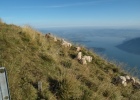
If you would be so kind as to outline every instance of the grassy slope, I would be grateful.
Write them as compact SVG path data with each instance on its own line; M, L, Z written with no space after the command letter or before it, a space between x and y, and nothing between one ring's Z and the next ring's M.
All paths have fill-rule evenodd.
M124 87L121 85L116 86L111 83L112 78L115 76L124 74L120 68L116 65L103 59L94 53L83 48L82 52L87 55L92 55L93 59L92 63L88 63L87 65L83 65L78 62L75 58L77 54L74 46L71 48L66 48L62 47L60 41L54 42L52 38L47 39L40 33L31 29L30 27L23 27L23 28L13 25L8 25L4 23L0 23L0 66L6 67L8 74L9 83L12 100L38 100L42 99L49 100L75 100L73 99L80 100L129 100L127 99L134 100L140 100L140 90L134 89L130 83L128 86ZM38 91L37 86L38 81L42 81L42 92Z

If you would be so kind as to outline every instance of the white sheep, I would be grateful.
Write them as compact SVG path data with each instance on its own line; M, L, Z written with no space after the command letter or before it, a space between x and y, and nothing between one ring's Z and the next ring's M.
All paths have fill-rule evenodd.
M83 65L86 65L87 63L85 58L82 58L81 61Z
M66 42L63 38L62 41L61 39L62 43L67 43L67 40Z
M127 86L127 82L126 81L122 81L122 85L125 86Z
M76 51L79 52L81 49L81 47L76 47Z
M123 81L127 81L126 80L125 76L119 76L121 80L122 79Z
M133 86L138 89L140 89L140 82L137 78L135 81L135 83L133 83Z
M67 43L68 47L71 47L73 45L71 43Z
M125 86L127 85L126 78L125 76L119 76L119 77L121 80L122 85Z
M135 78L133 77L129 78L131 79L133 84L136 82Z
M78 52L77 59L80 60L81 60L82 56L82 52Z
M68 46L67 42L63 42L62 45L62 46L67 47L68 47Z
M90 56L85 56L87 55L83 56L83 58L84 58L89 62L93 61L92 60L92 57Z
M63 39L62 40L62 45L66 47L71 47L72 45L72 44L68 42Z
M127 84L125 76L119 76L115 78L115 83L118 83L116 84L120 83L124 86L127 86Z
M62 45L66 47L71 47L72 45L72 44L67 42L63 42Z
M127 75L125 76L126 80L130 81L129 80L131 79L130 76Z

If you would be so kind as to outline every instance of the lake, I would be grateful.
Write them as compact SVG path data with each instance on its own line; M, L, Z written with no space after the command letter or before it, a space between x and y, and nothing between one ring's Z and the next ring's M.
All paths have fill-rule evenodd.
M136 29L102 29L83 27L81 28L55 28L39 29L41 32L46 33L50 32L51 33L57 36L65 39L74 43L78 44L83 45L88 48L93 49L97 54L105 56L110 60L114 60L118 62L122 62L128 65L126 66L129 67L136 67L140 69L140 55L138 55L131 53L127 52L117 48L116 46L124 42L125 41L135 38L140 37L140 30ZM140 47L140 44L139 45Z

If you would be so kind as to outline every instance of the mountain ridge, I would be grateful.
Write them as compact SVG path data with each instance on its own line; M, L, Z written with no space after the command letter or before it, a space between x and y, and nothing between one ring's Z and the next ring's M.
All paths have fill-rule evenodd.
M134 38L130 40L125 41L121 44L116 46L118 48L124 51L138 55L140 55L140 44L139 46L140 42L140 37L136 37L138 38Z

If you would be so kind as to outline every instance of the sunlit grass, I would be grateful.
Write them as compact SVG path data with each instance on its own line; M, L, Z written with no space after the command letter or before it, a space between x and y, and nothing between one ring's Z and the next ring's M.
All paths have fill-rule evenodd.
M90 50L86 49L83 45L82 50L83 55L89 55L93 57L93 61L86 65L82 65L76 58L77 53L75 44L70 48L66 48L61 45L61 38L56 43L53 38L54 37L49 38L45 38L43 34L33 29L29 26L23 27L22 28L14 25L1 24L0 37L0 66L6 67L8 74L9 83L12 100L39 100L43 99L48 100L119 100L123 99L128 100L139 100L140 93L138 89L134 89L130 83L126 88L119 84L118 86L111 83L113 77L120 75L126 74L126 72L120 68L123 65L110 61L105 58L98 55ZM42 81L42 91L38 91L38 81Z

